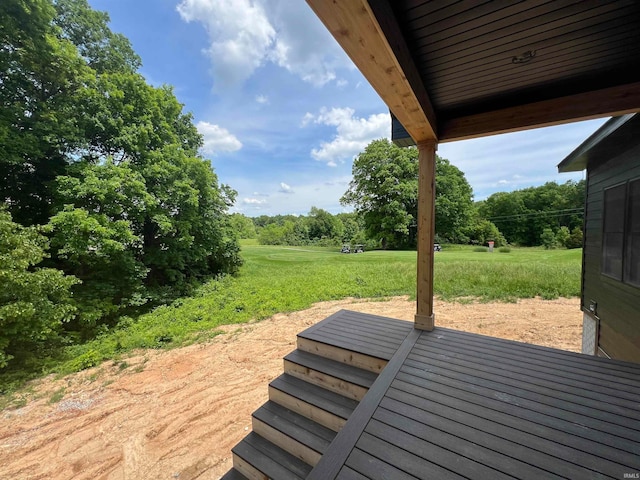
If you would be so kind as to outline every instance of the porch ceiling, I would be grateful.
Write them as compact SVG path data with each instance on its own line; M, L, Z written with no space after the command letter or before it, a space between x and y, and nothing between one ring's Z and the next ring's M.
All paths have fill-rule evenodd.
M482 136L585 119L629 113L640 110L640 69L636 66L640 58L640 3L633 0L527 0L516 2L473 1L377 0L306 0L416 142L436 138L441 142Z

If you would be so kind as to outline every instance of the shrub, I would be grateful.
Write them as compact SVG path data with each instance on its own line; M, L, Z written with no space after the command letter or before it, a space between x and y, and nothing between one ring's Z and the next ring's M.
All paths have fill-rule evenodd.
M572 231L570 236L565 245L568 249L582 248L583 244L583 232L579 227L575 227Z
M540 236L540 239L545 249L552 249L556 248L557 244L556 236L553 231L549 228L545 228Z
M473 250L475 252L488 252L488 248L487 247L477 246L479 247L474 247Z
M500 247L498 251L501 253L509 253L511 252L511 248L509 247Z
M48 240L34 228L25 228L13 222L9 213L0 207L0 286L0 368L5 367L9 361L19 355L23 360L58 335L62 323L73 317L76 308L71 304L70 287L78 282L76 278L64 275L60 270L36 267L47 256Z

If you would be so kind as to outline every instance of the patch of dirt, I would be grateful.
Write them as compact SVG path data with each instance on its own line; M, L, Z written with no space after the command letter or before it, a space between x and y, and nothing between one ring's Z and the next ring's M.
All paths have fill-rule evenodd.
M0 412L0 479L15 480L50 479L180 479L217 479L231 467L231 448L251 429L251 413L267 400L267 383L282 373L282 357L294 349L297 333L343 308L408 320L414 319L415 303L399 296L388 301L347 300L319 303L305 311L277 315L260 323L223 327L224 333L207 343L168 351L147 351L126 360L126 364L105 363L100 367L55 380L51 377L36 382L33 388L38 398L19 409ZM495 303L435 303L436 325L573 351L580 350L581 316L578 299L561 299L553 301L530 299L513 304ZM64 397L56 403L48 402L58 394L64 388Z

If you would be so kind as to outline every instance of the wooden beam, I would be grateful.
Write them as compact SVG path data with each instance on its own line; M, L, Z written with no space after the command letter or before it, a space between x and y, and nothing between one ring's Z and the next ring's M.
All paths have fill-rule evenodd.
M590 119L621 115L640 111L640 82L624 85L533 103L511 107L499 110L446 120L440 119L439 142L453 141L555 125Z
M436 138L436 117L426 92L387 0L371 0L384 25L384 31L367 0L307 0L307 2L354 63L416 142L423 141ZM385 31L392 36L393 48L389 43L385 35ZM396 57L395 50L401 51L400 58Z
M419 160L418 208L418 233L417 256L417 308L415 318L415 328L430 331L434 328L433 296L434 239L435 227L435 154L437 145L435 141L418 142Z

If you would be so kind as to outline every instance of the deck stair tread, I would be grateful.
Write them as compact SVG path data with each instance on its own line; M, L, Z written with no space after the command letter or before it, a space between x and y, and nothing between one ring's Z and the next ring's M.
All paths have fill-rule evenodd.
M298 337L318 342L389 361L404 339L413 328L413 324L409 322L372 315L341 310L298 334Z
M300 480L305 478L311 470L311 466L268 441L264 439L252 431L239 443L232 450L233 454L241 458L246 462L269 478L285 480Z
M270 387L281 391L291 396L347 420L359 402L309 383L287 374L282 374L270 383Z
M331 441L335 438L336 432L329 429L274 402L269 401L253 413L253 417L288 436L294 439L301 444L321 454L325 452Z
M349 365L300 350L296 350L285 356L285 360L339 379L368 389L373 383L377 377L375 373Z
M222 478L221 476L220 480L249 480L245 476L236 470L237 469L231 468Z

